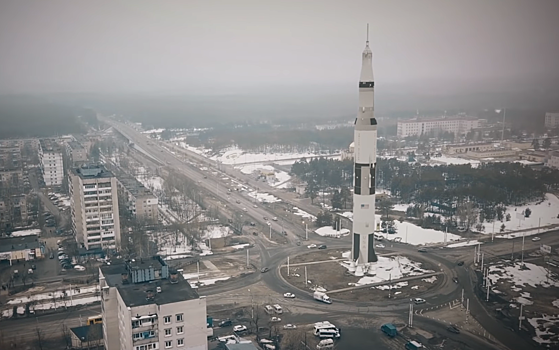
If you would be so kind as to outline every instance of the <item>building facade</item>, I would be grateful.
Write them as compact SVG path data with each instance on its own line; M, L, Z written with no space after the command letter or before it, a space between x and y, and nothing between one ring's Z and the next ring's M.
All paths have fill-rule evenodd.
M79 245L87 250L103 248L114 249L120 247L120 225L118 204L117 183L116 178L101 165L85 165L79 168L72 168L70 172L70 179L69 183L73 232Z
M547 112L545 116L545 127L550 128L552 128L559 127L559 112L555 113L551 113Z
M38 236L34 235L29 235L29 236L0 238L0 260L9 260L10 264L15 261L26 261L44 258L44 247L39 240Z
M152 194L146 187L136 179L123 173L117 173L117 181L119 192L119 196L122 196L123 201L121 203L125 202L127 210L132 216L150 223L156 223L158 220L158 200L156 196Z
M462 116L456 116L452 117L432 118L419 118L397 122L397 136L401 138L412 136L416 136L432 132L442 131L449 132L460 135L466 134L468 132L479 127L479 119L474 117Z
M61 186L64 176L62 148L54 140L42 139L39 144L39 157L43 178L46 186L53 187Z
M477 144L462 144L446 145L444 148L444 152L447 154L464 154L474 152L484 152L491 151L496 149L496 145L492 143L479 143Z
M559 169L559 151L554 151L550 153L546 163L546 166L557 169Z
M105 350L137 350L170 349L207 350L207 320L206 299L200 296L180 274L169 269L164 260L157 256L150 259L113 263L109 266L101 266L99 282L101 290L102 302L103 326Z

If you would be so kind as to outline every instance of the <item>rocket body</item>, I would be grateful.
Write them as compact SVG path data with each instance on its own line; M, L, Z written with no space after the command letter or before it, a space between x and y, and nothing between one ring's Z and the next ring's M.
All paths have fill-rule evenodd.
M377 122L374 115L374 80L372 64L372 52L367 41L365 50L362 55L362 67L359 85L359 110L355 121L354 136L354 176L352 249L352 259L359 265L367 264L378 260L374 249L375 209L376 150L377 146Z

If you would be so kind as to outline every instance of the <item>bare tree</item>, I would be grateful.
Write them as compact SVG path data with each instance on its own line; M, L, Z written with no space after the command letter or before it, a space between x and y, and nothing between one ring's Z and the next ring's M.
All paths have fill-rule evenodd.
M307 346L307 335L305 331L301 329L295 329L293 330L289 330L283 333L283 335L280 346L282 350L306 350Z
M66 348L70 348L72 344L70 330L66 324L63 324L62 330L63 338L64 341L66 345Z
M39 329L41 328L36 327L35 331L36 337L36 343L39 350L43 350L44 340L45 340L44 333Z

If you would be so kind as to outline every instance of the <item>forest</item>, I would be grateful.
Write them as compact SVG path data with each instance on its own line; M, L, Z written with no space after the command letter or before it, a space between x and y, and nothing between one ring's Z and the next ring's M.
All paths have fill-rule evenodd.
M376 187L390 190L394 201L415 204L408 211L408 216L420 216L428 209L448 217L458 216L471 223L475 221L471 216L471 212L479 213L480 221L497 219L502 220L505 206L520 205L535 201L543 200L545 193L559 189L559 170L550 168L535 169L518 163L505 162L485 163L475 168L468 164L460 165L425 166L418 163L409 163L394 159L377 159ZM333 207L346 208L345 204L350 198L347 189L352 186L352 160L342 161L320 158L309 161L302 159L292 166L291 175L296 176L307 183L306 194L313 201L321 191L330 191Z

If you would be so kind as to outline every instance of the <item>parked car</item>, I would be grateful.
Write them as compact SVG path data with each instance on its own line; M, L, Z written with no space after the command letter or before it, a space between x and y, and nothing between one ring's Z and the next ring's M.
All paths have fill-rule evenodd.
M32 264L31 267L32 270L36 270L36 265L34 264Z
M51 253L49 258L52 259L54 259L54 255L55 254Z
M275 323L277 322L281 322L281 318L277 317L274 316L273 318L272 316L270 322Z
M295 295L293 293L287 292L285 294L284 292L284 297L287 298L295 298Z
M423 253L427 252L427 249L425 248L422 248L418 249L418 252L422 252Z
M374 247L379 248L384 248L386 247L382 244L378 244Z
M460 334L460 330L455 326L451 325L447 327L447 330L452 333L459 334Z
M247 327L243 325L236 325L233 327L233 331L238 333L247 331Z
M421 298L414 298L413 300L415 304L421 304L426 303L426 300Z
M455 283L459 283L459 281L457 277L453 277L453 282Z
M232 326L232 321L230 320L226 320L222 321L219 325L219 327L228 327Z
M311 244L307 246L309 249L315 248L318 246L315 244Z
M463 266L464 265L464 261L461 261L456 264L459 266Z

